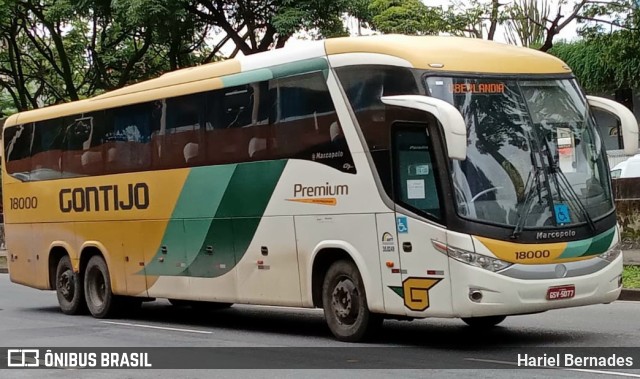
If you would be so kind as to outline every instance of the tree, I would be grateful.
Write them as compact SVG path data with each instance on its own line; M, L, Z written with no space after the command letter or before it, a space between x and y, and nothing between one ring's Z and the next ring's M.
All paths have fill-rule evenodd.
M344 14L353 13L364 20L368 18L368 0L269 0L265 1L249 0L233 1L223 0L0 0L0 101L4 109L24 110L87 97L159 75L167 71L213 61L219 59L224 46L232 42L236 49L229 56L239 53L249 54L283 46L297 32L306 31L315 38L346 35L343 19ZM9 98L11 105L5 105Z
M209 27L192 19L187 12L183 2L167 0L144 0L122 1L99 0L0 0L0 38L7 47L0 51L0 88L11 98L16 109L23 110L50 104L83 98L157 75L168 70L192 65L200 61L207 53L205 40L208 36Z
M418 35L432 35L444 30L445 27L442 10L439 8L429 7L419 0L372 0L369 6L371 18L371 24L374 29L386 33L396 33Z
M584 38L580 42L558 44L550 52L559 57L569 64L583 85L587 90L600 92L640 87L640 57L637 52L640 51L640 9L631 1L611 3L607 6L593 4L580 19L584 23L581 32ZM610 19L601 20L599 15L613 15ZM610 32L604 28L602 24L616 28ZM621 12L622 7L627 7L625 12Z
M505 23L507 28L506 35L508 42L515 45L521 45L527 47L542 46L546 38L547 30L544 23L549 19L550 11L550 6L548 0L518 0L507 8L508 19Z
M350 10L362 10L361 5L356 4L351 0L339 0L335 1L327 0L242 0L238 1L218 0L192 0L187 2L187 9L192 15L206 24L216 28L219 32L219 41L212 50L212 54L217 54L228 41L236 45L231 57L240 52L246 55L281 47L298 31L317 32L317 37L329 37L347 34L344 26L342 17L344 13Z

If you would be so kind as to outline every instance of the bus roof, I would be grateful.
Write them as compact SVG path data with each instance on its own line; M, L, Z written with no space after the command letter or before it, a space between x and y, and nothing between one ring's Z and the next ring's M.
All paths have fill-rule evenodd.
M243 80L258 81L276 77L273 67L281 65L305 66L304 62L328 56L342 57L343 64L349 64L349 54L365 54L367 63L376 64L376 57L391 57L405 66L436 71L498 74L565 74L571 72L565 63L551 55L534 50L485 40L459 37L384 35L377 36L337 38L311 42L305 45L285 48L174 71L156 78L108 92L89 99L28 111L9 117L4 125L9 126L82 113L215 89L240 84ZM389 60L382 60L377 64L387 64ZM352 64L359 64L359 60L354 60Z
M423 36L381 35L375 36L354 38L350 37L344 38L329 39L325 41L327 54L332 55L358 52L384 54L394 56L410 62L413 67L424 69L434 69L433 65L443 65L437 70L474 73L529 74L564 74L572 72L563 61L551 55L537 50L474 38L439 36Z

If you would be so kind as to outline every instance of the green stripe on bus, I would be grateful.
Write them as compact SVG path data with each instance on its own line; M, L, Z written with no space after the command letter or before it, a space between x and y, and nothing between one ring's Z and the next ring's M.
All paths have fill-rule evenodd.
M615 227L595 237L579 241L568 242L567 246L559 259L571 258L585 256L598 255L608 250L615 235Z
M202 277L218 277L230 271L243 257L252 241L260 221L269 202L286 164L286 160L239 164L232 177L202 246L199 250L198 257L183 274L187 276Z
M583 254L583 256L598 255L603 253L607 251L611 246L611 244L615 235L615 227L606 232L594 237L591 244L588 249L587 253Z
M570 258L582 256L588 249L592 241L589 237L589 239L577 241L568 242L566 248L558 259Z
M224 87L230 87L248 84L248 83L252 83L270 80L273 79L273 74L271 70L267 69L256 69L258 70L253 70L230 75L221 78L223 83Z
M295 75L318 71L323 71L325 78L328 73L328 63L326 59L322 58L314 58L305 60L264 68L243 72L226 76L221 78L223 83L224 87L230 87L237 86L280 78Z
M197 168L193 169L185 183L172 218L167 227L161 246L171 246L166 254L159 248L154 258L145 269L147 275L168 276L218 277L232 270L244 255L255 234L260 221L286 165L287 160L282 160Z
M299 74L318 71L322 71L328 69L328 61L324 58L314 58L281 65L275 66L269 68L273 73L273 78L279 78Z

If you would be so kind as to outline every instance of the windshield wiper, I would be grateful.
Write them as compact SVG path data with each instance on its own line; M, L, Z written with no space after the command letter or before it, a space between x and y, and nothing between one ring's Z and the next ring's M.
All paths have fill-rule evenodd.
M543 159L541 154L541 150L538 138L534 138L532 134L528 131L526 131L527 136L532 143L530 147L530 156L533 169L529 174L527 181L528 185L533 174L538 197L538 203L543 204L540 178L543 174L546 193L546 199L548 204L553 204L553 198L551 188L549 182L549 177L544 167ZM511 236L512 239L516 239L523 229L527 218L531 212L531 206L530 202L532 197L532 189L525 185L525 200L519 208L515 227ZM553 213L553 206L550 211Z
M559 190L560 184L566 189L567 198L574 209L578 209L588 224L592 232L595 232L596 228L594 223L588 212L584 207L577 194L560 168L559 168L558 163L553 157L551 153L547 139L542 135L542 140L545 146L545 154L550 168L550 172L558 189L558 197L562 196ZM558 181L558 176L560 179L561 184Z
M524 188L525 198L522 204L518 209L518 212L516 221L516 225L511 236L512 239L515 239L523 230L526 218L529 215L531 206L530 201L534 198L532 189L529 184L533 183L538 189L539 200L541 200L541 195L539 185L539 179L540 173L538 167L534 166L534 170L530 171ZM535 177L533 172L535 171Z

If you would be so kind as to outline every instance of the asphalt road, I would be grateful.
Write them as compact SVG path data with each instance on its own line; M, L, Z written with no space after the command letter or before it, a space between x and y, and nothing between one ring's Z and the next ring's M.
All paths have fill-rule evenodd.
M0 347L217 347L216 352L229 362L258 362L267 359L281 367L307 365L311 369L249 370L138 370L57 369L39 370L22 369L0 370L0 378L110 378L114 377L149 378L251 377L256 378L320 377L371 378L396 376L407 377L476 377L480 378L545 377L577 378L592 377L640 377L640 370L628 369L602 370L517 369L504 360L504 350L547 348L629 347L640 346L640 302L622 302L508 318L499 328L474 332L459 320L428 319L409 322L387 321L379 336L370 344L349 344L335 341L325 325L321 310L292 309L235 305L230 309L207 313L175 308L165 301L145 303L140 313L122 319L112 320L98 320L88 316L66 316L59 312L55 292L44 292L10 283L8 275L0 274ZM439 363L442 368L425 370L422 359ZM6 349L0 349L0 359L6 359ZM266 355L259 349L256 354L252 348L266 348ZM632 349L636 356L640 355L640 348ZM322 367L337 367L332 370L318 370Z

